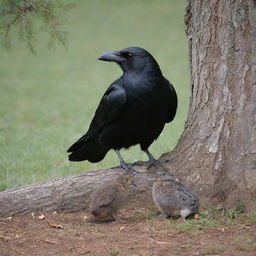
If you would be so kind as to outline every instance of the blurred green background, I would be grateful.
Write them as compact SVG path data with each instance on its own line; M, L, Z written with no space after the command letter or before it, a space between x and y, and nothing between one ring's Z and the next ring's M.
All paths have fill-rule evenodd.
M150 150L157 159L161 154L171 150L176 144L182 132L187 115L189 96L189 76L187 46L183 20L186 4L186 0L132 0L128 1L120 0L102 0L82 1L75 1L76 6L63 14L65 18L64 26L69 32L67 48L59 47L54 50L47 50L47 37L41 34L37 43L37 56L32 55L26 48L25 44L17 39L13 40L13 48L9 51L1 50L0 79L0 190L44 180L101 168L106 168L118 165L118 160L114 152L110 151L102 162L94 164L86 162L73 163L68 161L66 149L86 131L101 97L112 81L121 75L121 70L116 64L100 62L95 59L105 51L118 50L130 46L139 46L148 50L157 60L165 77L171 81L178 93L179 105L176 119L170 124L166 125L164 131L156 142L151 145ZM122 152L126 161L147 160L145 155L137 146Z

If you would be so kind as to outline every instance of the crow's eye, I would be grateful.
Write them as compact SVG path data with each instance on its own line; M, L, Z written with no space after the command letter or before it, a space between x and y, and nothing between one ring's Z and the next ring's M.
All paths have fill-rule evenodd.
M134 55L132 53L128 52L124 52L121 54L125 57L132 57Z

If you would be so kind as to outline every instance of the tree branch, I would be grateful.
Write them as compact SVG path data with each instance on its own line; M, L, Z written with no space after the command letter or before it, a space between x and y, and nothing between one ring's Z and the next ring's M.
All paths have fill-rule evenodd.
M47 181L38 183L23 187L7 190L0 193L0 216L9 216L23 214L36 211L77 211L85 209L88 207L91 193L98 187L121 174L125 174L123 170L119 168L112 168L114 169L109 169L83 173L78 175L69 176L62 178ZM156 171L153 167L150 171L140 167L136 168L140 173L134 175L137 186L138 192L137 197L138 199L143 191L151 190L152 185L158 175L160 175L161 171Z

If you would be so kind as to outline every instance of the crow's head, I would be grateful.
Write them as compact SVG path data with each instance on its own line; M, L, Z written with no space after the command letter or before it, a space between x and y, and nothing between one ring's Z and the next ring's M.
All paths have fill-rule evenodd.
M161 73L160 69L157 63L151 54L144 49L139 47L130 47L119 51L108 52L103 54L103 55L98 58L99 60L106 61L115 62L120 65L120 66L124 72L136 72L140 73L144 71L152 71Z

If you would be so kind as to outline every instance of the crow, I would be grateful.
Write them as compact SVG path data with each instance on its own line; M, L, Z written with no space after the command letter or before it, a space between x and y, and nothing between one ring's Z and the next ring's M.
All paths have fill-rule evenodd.
M70 161L82 161L87 160L93 163L101 161L110 149L114 149L119 159L121 167L126 171L133 171L132 167L123 160L119 150L122 148L128 148L139 143L141 148L148 156L150 166L158 166L158 162L148 150L153 141L158 138L164 127L165 123L171 122L175 118L178 102L177 96L173 85L163 76L158 64L152 55L144 49L139 47L129 47L119 51L108 52L99 57L98 60L113 62L117 63L123 71L123 75L111 84L104 94L101 100L86 134L85 134L66 151L72 153L68 156Z

